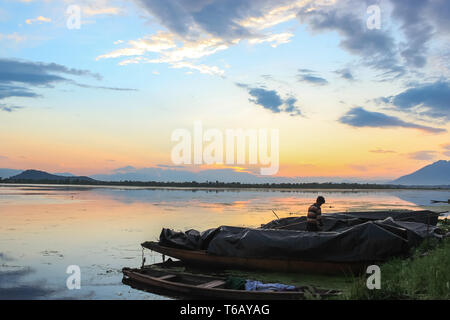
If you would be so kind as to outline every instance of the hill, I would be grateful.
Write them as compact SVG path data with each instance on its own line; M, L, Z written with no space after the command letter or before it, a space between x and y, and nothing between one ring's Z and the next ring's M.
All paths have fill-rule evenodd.
M46 172L42 171L34 170L27 170L19 174L11 177L8 180L12 182L43 181L56 182L73 182L77 181L84 182L97 182L93 179L85 176L66 176L50 174Z
M393 181L392 180L392 184L413 185L425 185L429 186L432 185L436 186L441 185L450 185L450 161L440 160L436 162L426 166L410 174L401 177Z

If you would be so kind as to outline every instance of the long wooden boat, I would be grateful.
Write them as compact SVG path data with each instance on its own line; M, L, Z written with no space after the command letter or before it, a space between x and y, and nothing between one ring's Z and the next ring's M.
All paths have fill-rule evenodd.
M157 270L147 267L137 269L123 268L123 282L128 285L134 288L171 297L182 298L197 298L216 299L239 300L296 300L303 299L307 297L321 298L339 294L337 290L329 290L310 287L296 287L296 291L251 291L232 289L226 289L226 278L180 272L166 271Z
M159 253L165 256L169 256L195 266L208 266L208 268L216 268L261 270L279 272L302 272L322 274L359 274L365 271L366 267L372 263L368 262L362 263L344 263L307 261L291 259L252 258L232 257L211 255L203 250L188 250L162 246L157 242L149 241L142 244L143 247Z

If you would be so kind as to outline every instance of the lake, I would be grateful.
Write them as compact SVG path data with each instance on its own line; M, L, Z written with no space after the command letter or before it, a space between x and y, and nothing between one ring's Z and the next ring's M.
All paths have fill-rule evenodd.
M449 198L449 191L419 190L367 190L361 191L327 190L210 190L141 188L133 187L107 187L36 185L0 185L0 299L167 299L161 296L135 290L121 283L121 267L137 267L141 265L141 243L150 240L157 240L162 228L166 227L184 231L192 228L200 231L222 225L257 227L274 219L273 208L279 217L304 214L320 193L327 200L322 213L347 211L394 209L413 209L432 208L430 200L445 200ZM81 289L69 290L65 284L69 275L65 272L70 265L79 266L81 271ZM144 252L148 263L161 262L161 256L156 253Z

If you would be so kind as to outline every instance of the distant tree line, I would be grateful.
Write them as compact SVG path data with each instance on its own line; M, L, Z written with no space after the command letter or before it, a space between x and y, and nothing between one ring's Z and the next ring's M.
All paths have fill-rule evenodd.
M169 182L149 181L145 182L141 181L109 181L87 180L70 178L57 180L42 180L20 179L0 179L1 183L28 184L43 184L66 185L118 186L160 187L200 188L249 188L276 189L402 189L406 188L411 189L448 189L450 186L434 187L405 186L401 185L381 184L359 183L334 183L330 182L322 183L251 183L229 182L228 183L216 181L214 182L210 181L202 182L193 181L189 182Z

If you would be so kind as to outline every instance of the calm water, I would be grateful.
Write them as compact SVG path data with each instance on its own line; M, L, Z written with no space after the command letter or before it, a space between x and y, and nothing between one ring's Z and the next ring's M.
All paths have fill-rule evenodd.
M166 299L160 296L134 290L121 283L121 268L125 266L135 267L141 264L141 242L158 239L161 228L166 227L182 230L192 229L203 230L221 225L251 226L256 227L275 218L271 210L275 210L280 217L288 216L292 213L302 215L320 192L328 200L323 212L389 209L419 209L430 205L430 199L444 200L450 198L448 191L363 191L359 192L339 191L283 191L251 190L227 191L99 187L0 185L0 298L51 299ZM66 286L66 268L70 265L78 265L81 269L81 290L68 290ZM158 262L162 259L158 254L146 252L147 263Z

